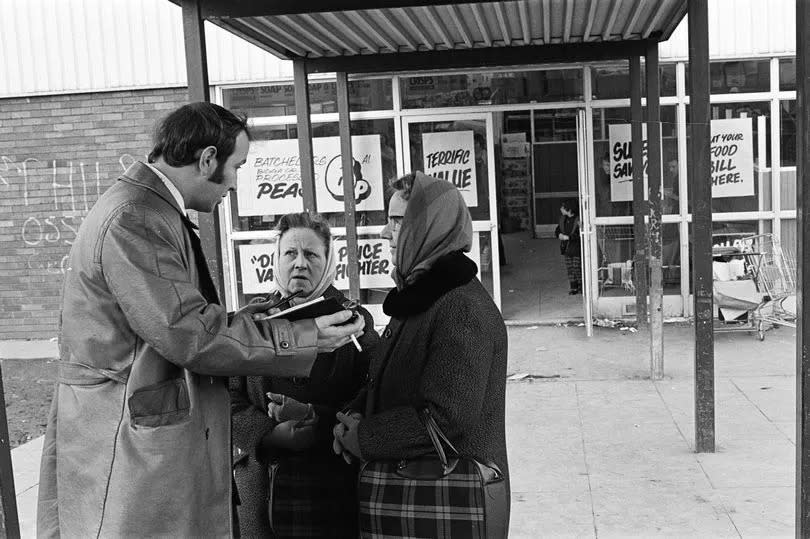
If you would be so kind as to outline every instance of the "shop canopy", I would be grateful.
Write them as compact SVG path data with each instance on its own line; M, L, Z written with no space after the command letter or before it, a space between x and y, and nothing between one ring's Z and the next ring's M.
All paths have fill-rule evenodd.
M667 40L687 12L687 0L526 0L502 1L348 0L339 3L331 1L200 0L200 18L210 21L283 59L294 60L306 59L309 71L339 71L362 72L486 65L595 60L611 57L626 58L636 49L620 45L634 42Z

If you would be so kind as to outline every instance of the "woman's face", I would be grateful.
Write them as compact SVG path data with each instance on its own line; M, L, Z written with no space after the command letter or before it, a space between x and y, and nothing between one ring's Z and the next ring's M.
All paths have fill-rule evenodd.
M279 283L283 286L286 282L286 289L289 294L301 290L305 295L312 292L324 273L327 255L323 241L316 232L308 228L292 228L285 232L280 239Z
M381 233L381 237L389 240L392 263L396 263L397 242L402 222L408 202L402 195L400 191L396 191L390 199L388 214L388 222Z

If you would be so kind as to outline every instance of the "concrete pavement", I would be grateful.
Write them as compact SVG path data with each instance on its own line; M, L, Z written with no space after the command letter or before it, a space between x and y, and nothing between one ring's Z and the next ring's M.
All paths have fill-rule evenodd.
M795 331L784 327L768 332L764 343L745 333L716 334L716 453L699 455L694 452L693 385L693 329L684 325L666 325L665 330L665 380L649 381L649 341L646 334L599 328L589 340L581 327L510 327L509 375L517 375L507 385L507 433L512 483L511 537L792 537L794 533L795 405ZM33 537L38 467L42 438L12 451L23 537Z

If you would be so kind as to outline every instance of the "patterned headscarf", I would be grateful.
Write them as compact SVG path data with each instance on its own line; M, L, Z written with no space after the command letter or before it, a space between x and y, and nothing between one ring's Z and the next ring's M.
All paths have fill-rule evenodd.
M415 171L413 186L397 240L395 279L399 290L415 281L432 267L436 260L452 252L459 251L469 252L472 245L472 222L468 208L460 193L450 182Z

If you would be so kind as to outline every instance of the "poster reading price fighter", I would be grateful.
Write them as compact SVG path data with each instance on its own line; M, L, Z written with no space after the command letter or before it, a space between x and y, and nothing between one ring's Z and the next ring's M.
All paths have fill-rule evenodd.
M425 173L451 182L461 193L468 207L473 208L478 206L477 193L477 184L474 145L474 134L472 130L466 131L427 133L422 134Z
M391 274L393 266L391 259L389 239L358 239L358 259L360 282L360 289L374 288L387 289L395 285ZM348 275L348 251L346 239L335 240L335 246L337 258L336 273L334 285L337 289L348 290L350 286Z

